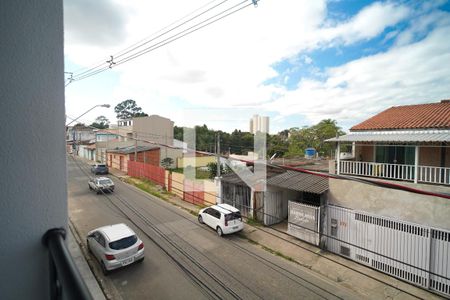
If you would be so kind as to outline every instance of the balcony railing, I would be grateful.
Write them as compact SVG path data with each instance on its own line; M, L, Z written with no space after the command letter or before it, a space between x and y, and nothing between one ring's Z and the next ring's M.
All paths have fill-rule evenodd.
M414 181L415 177L415 165L379 163L372 162L350 161L340 161L340 174L346 174L350 175L363 176L409 181ZM438 184L450 185L450 168L427 166L418 166L418 171L417 180L418 182Z
M72 258L68 249L64 241L65 240L66 232L64 228L56 228L47 231L42 239L43 244L48 247L49 253L50 290L50 299L54 300L65 299L93 299Z

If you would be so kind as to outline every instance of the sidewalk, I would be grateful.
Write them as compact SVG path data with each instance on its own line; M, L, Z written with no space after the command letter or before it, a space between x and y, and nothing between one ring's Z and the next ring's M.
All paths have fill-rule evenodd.
M97 300L104 300L106 299L101 288L100 287L87 262L80 247L76 237L77 233L73 231L72 225L69 224L69 228L67 238L67 242L70 253L77 267L93 298Z
M264 249L291 261L333 281L337 284L354 292L364 299L445 299L437 295L357 263L334 254L330 253L310 244L301 241L287 234L274 229L270 227L260 226L254 226L247 224L240 235L263 249ZM178 197L172 197L167 201L190 212L198 212L199 207L183 200ZM126 173L110 168L110 174L122 180L130 177Z

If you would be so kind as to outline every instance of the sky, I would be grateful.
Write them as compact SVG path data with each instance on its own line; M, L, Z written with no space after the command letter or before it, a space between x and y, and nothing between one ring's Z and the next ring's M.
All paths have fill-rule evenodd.
M450 3L446 1L419 1L303 0L260 0L255 7L251 1L221 0L160 1L148 0L64 0L65 46L65 77L82 78L83 72L104 63L105 71L83 79L67 82L65 98L68 122L98 104L110 104L111 108L97 107L78 120L90 125L100 114L106 116L112 123L116 122L114 107L123 100L132 99L149 115L156 114L172 119L177 126L206 125L210 128L230 132L236 129L248 132L250 118L255 114L270 116L270 133L274 134L284 129L314 125L324 119L333 119L345 130L392 106L437 102L450 98ZM234 6L238 8L248 6L194 32L167 44L161 42L175 34L181 34L195 24L206 20ZM113 56L113 62L118 62L141 49L155 44L160 47L110 68L106 62ZM144 47L135 48L144 43Z

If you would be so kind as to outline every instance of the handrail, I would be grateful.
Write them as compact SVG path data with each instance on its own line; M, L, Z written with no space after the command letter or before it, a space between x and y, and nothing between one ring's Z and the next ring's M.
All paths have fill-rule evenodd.
M47 231L42 238L42 243L48 248L49 252L50 291L50 299L54 300L65 299L93 299L73 260L65 243L66 231L64 228L55 228Z

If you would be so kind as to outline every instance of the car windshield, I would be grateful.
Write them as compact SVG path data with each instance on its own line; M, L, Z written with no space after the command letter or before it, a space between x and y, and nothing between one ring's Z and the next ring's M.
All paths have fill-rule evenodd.
M225 220L227 221L234 220L239 219L237 220L242 220L242 218L240 212L235 212L225 215Z
M98 168L105 168L107 166L105 165L97 165Z
M112 181L109 179L102 179L104 180L99 180L99 184L105 185L109 184L112 184Z
M137 242L137 237L138 236L135 235L131 236L112 242L109 243L109 247L114 250L119 250L127 248L133 245Z

